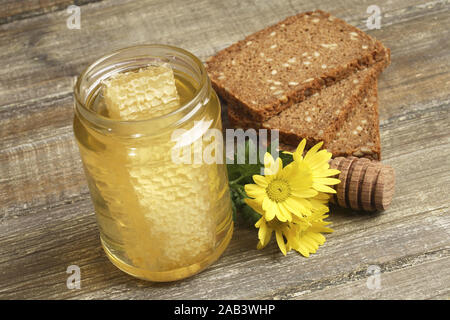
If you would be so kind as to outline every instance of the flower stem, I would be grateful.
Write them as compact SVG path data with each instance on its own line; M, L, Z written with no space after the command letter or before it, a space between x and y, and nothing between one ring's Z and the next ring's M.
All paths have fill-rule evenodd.
M229 182L231 184L236 184L241 180L247 176L243 175L238 178Z

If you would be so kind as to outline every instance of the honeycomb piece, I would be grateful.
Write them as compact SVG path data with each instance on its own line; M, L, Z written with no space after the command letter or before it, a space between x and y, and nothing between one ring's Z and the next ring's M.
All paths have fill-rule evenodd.
M119 73L104 82L104 88L103 93L109 116L114 119L127 120L141 120L148 119L164 115L173 111L179 107L179 97L177 92L173 70L165 64L158 66L152 66L134 71L123 73Z

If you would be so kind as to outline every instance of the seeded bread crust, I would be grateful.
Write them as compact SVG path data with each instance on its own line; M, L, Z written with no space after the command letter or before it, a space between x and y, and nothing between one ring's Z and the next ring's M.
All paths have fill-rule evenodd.
M302 13L288 18L272 26L257 32L221 51L206 62L207 68L214 90L230 105L236 106L244 116L255 121L264 121L319 91L324 87L349 76L356 70L372 65L378 61L389 59L390 51L379 42L355 27L318 9L317 11Z
M352 156L365 157L375 160L381 160L381 151L379 127L378 112L377 80L372 78L368 85L368 89L366 95L362 97L362 103L354 108L349 114L347 120L337 132L333 140L324 143L324 147L333 154L333 157L354 155ZM258 122L254 122L238 115L232 109L228 113L228 118L231 125L245 129L253 128L258 129L263 127ZM286 141L286 137L280 132L280 149L288 151L293 151L300 141L300 137L295 141L292 140ZM312 143L308 143L310 148Z

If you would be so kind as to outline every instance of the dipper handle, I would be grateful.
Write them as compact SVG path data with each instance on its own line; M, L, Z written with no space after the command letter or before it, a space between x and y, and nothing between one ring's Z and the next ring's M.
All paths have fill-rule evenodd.
M333 195L330 201L340 206L356 210L371 211L384 210L388 208L393 198L395 182L395 172L391 166L383 164L378 161L372 161L366 158L357 158L352 156L347 158L339 157L332 159L330 163L330 167L341 171L338 177L341 181L335 188L337 193Z

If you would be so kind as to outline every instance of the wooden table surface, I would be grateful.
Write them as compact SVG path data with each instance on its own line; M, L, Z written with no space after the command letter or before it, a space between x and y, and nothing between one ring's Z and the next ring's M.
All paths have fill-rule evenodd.
M221 299L326 299L330 298L397 299L437 299L450 297L450 169L450 6L449 1L385 0L307 1L285 0L177 1L76 1L81 7L81 26L79 30L66 28L67 7L72 1L0 0L0 298L89 299L95 298L192 299L202 298ZM151 283L135 279L116 269L107 259L101 248L93 209L72 129L73 109L73 81L82 69L99 57L115 49L142 43L165 43L185 48L204 60L210 55L251 33L291 15L315 8L328 11L375 36L392 50L392 64L381 76L379 82L381 138L384 162L394 167L397 175L396 194L390 209L380 214L364 214L333 208L330 217L335 231L317 253L306 259L293 251L284 258L274 242L262 251L256 250L256 229L237 224L231 244L217 263L194 277L173 283ZM382 11L381 30L367 30L368 5L377 4ZM68 265L79 265L81 272L81 289L67 289ZM367 286L370 268L380 268L380 287Z

